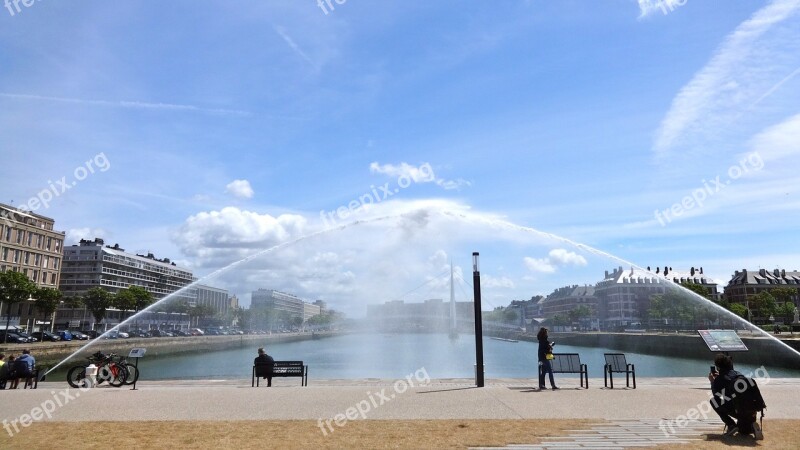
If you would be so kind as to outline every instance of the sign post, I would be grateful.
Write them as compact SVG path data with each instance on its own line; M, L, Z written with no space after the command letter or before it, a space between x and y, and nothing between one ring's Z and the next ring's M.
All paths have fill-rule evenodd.
M733 330L698 330L698 332L708 347L711 352L722 352L726 354L729 352L737 352L748 351L748 349L736 332Z
M146 349L144 348L134 348L129 352L128 358L132 358L135 360L134 365L136 369L137 375L134 381L133 386L131 390L136 390L136 383L138 380L138 362L139 358L141 358L145 355Z

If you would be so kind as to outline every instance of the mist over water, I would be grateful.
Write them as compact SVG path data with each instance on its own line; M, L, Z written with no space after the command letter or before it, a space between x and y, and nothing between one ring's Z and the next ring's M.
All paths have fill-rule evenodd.
M277 360L303 360L309 367L310 380L319 379L362 379L367 378L400 379L423 366L432 378L474 378L474 335L463 335L454 341L445 334L349 334L325 339L273 344L253 344L251 348L241 348L195 354L143 358L140 363L142 380L185 379L211 380L249 379L257 347L264 345L267 352ZM537 369L537 344L532 342L511 343L484 338L486 374L487 378L535 378ZM638 377L702 377L706 375L713 356L709 351L709 360L697 360L665 356L642 355L628 352L628 360L635 364ZM590 377L602 379L603 352L617 352L607 349L558 345L558 352L579 353L583 362L588 365ZM771 377L800 377L800 370L765 367ZM756 366L736 364L737 369L745 373L755 370ZM557 375L562 378L572 375Z

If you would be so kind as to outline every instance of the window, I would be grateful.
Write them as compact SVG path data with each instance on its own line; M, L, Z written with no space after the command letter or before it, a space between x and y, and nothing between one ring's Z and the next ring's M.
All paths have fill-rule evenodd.
M27 245L30 246L31 246L32 243L32 239L34 235L34 233L29 232L28 234Z
M53 258L53 269L58 270L59 266L59 258Z
M34 263L35 266L39 267L40 265L41 259L41 255L39 254L35 254Z
M55 240L55 251L60 252L61 245L61 241L59 240Z
M19 250L15 250L13 263L19 263L21 256L21 251Z
M37 235L37 248L42 248L43 238L43 236L41 235Z
M32 281L37 282L38 282L38 278L39 272L38 270L33 270Z
M56 283L56 278L57 274L55 273L51 273L51 277L50 284L55 285Z
M46 248L49 252L50 249L51 251L52 239L51 237L48 237L47 240Z
M30 261L30 252L26 251L24 254L24 264L29 265Z
M49 256L45 255L43 258L43 268L48 268L49 262Z
M8 259L8 255L9 249L7 248L3 248L2 253L2 261L7 261Z
M17 244L21 244L23 242L24 236L24 231L22 230L17 230L17 234L16 239Z
M12 229L11 227L6 227L5 238L6 241L11 241L11 237Z

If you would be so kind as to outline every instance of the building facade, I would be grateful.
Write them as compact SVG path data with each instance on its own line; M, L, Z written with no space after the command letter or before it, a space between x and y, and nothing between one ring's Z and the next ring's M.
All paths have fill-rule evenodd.
M741 271L736 271L725 287L724 292L725 299L731 303L739 303L749 307L749 301L748 299L762 292L768 291L775 288L793 288L797 293L792 300L797 308L800 304L800 271L789 271L776 269L772 271L761 269L755 271L744 269Z
M293 318L301 318L305 321L314 316L320 314L321 310L320 306L305 301L301 298L294 295L270 289L260 289L251 293L251 309L265 309L277 312L284 312Z
M117 245L105 247L103 239L98 238L93 240L81 240L78 245L64 247L62 274L59 286L65 297L85 295L90 288L99 287L113 294L132 286L140 286L152 294L154 301L158 301L180 290L195 281L192 272L178 266L167 259L156 259L153 254L141 255L128 253ZM56 324L73 328L91 328L95 320L85 308L73 309L63 307L56 312ZM130 316L131 312L123 312L112 308L107 311L106 317L100 325L105 329L115 326ZM176 294L176 299L191 302L197 302L197 289L186 289Z
M590 311L590 315L582 319L582 323L587 327L592 329L598 327L598 299L594 296L595 287L586 285L585 286L573 285L556 289L555 291L546 297L542 304L542 312L544 316L549 319L559 316L569 319L571 311L583 306L587 307Z
M23 273L40 288L58 288L62 266L62 249L66 233L54 230L54 219L14 208L0 203L0 272L11 271ZM31 331L43 329L48 330L52 328L52 318L39 317L36 311L32 299L11 305L11 327L15 326ZM3 304L0 309L4 318L8 313L8 305ZM6 326L6 320L2 320L2 327Z

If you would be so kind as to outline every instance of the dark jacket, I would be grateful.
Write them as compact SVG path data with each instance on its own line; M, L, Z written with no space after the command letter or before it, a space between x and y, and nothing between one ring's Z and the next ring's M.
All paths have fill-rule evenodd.
M551 345L547 338L539 338L538 355L538 361L542 361L546 360L546 354L552 351Z
M711 386L713 395L715 396L722 395L724 389L724 394L727 399L731 399L731 394L735 393L731 387L732 381L738 376L742 374L737 371L732 369L725 374L721 373L714 379Z
M266 354L265 354L257 356L254 360L254 364L269 364L273 365L274 363L274 359L270 356Z

